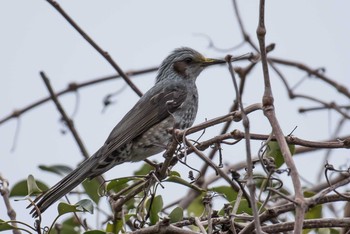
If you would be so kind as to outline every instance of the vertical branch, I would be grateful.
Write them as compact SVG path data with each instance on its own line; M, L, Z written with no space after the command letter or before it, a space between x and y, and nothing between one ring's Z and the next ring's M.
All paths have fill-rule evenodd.
M259 43L264 81L264 93L262 101L263 103L263 110L265 115L268 119L272 127L275 136L277 140L279 145L286 164L289 167L293 185L295 195L296 211L296 215L294 227L294 233L301 233L303 224L305 207L305 200L302 191L301 184L298 172L293 160L288 146L281 128L275 114L274 107L274 102L270 80L269 75L267 59L266 51L265 46L265 39L266 31L264 19L265 9L265 0L260 0L259 13L259 20L257 30L257 35Z
M246 151L247 173L247 186L250 194L249 198L250 200L250 204L253 212L255 228L256 228L256 233L258 234L262 233L260 222L257 205L255 197L255 183L253 177L253 165L251 153L250 138L250 126L249 119L246 114L243 105L242 99L238 89L238 86L235 77L233 68L231 63L232 57L227 55L226 60L227 62L229 67L229 71L231 75L233 81L234 87L236 94L236 99L238 103L241 110L242 120L245 132L244 134L245 140Z
M9 195L9 190L8 185L9 185L8 181L5 178L4 179L0 173L0 193L3 198L7 211L7 213L11 221L15 221L10 223L12 224L11 225L16 228L17 228L16 217L16 213L12 206L10 202ZM13 229L13 234L21 234L21 231L17 229Z
M264 85L263 106L273 106L273 101L274 103L271 86L267 61L267 56L265 44L265 39L266 31L264 19L265 2L264 0L260 0L259 20L258 24L257 31L256 31L259 43L260 49L262 67L264 80Z

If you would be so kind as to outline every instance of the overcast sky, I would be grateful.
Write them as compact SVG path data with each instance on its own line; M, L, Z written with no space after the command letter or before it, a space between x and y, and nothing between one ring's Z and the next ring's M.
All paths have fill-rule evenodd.
M139 69L157 66L176 47L189 46L209 57L224 57L227 53L242 54L253 51L248 45L234 51L222 52L208 48L208 40L202 34L209 36L218 48L230 48L242 42L242 38L233 10L232 1L185 0L169 1L97 1L78 0L74 1L58 1L67 12L103 49L107 51L124 71ZM39 71L45 71L56 91L64 89L70 82L80 82L115 73L112 67L45 1L26 1L13 0L0 2L0 81L0 118L7 116L15 109L22 108L41 98L49 95L39 75ZM276 43L276 48L270 55L304 63L313 68L325 67L328 76L350 89L350 50L349 15L350 3L346 1L300 1L267 1L266 10L267 44ZM66 164L74 167L83 159L70 133L62 134L64 127L59 121L60 116L51 102L29 111L18 120L11 120L0 126L0 172L12 185L31 174L52 186L60 177L37 170L38 165ZM70 94L60 98L68 113L72 114L76 105L78 109L74 118L75 124L89 152L92 153L102 145L112 128L134 104L139 97L128 88L116 97L116 102L102 113L102 100L106 94L119 90L125 85L122 80L108 82L80 90L78 95ZM334 112L322 111L300 115L296 112L299 107L315 107L314 103L301 100L290 101L278 77L271 71L271 76L278 117L285 134L289 133L297 126L294 136L315 141L327 139L334 129L340 116ZM196 123L225 114L234 98L232 82L225 66L217 66L204 71L198 79L200 102ZM334 101L340 104L349 104L348 100L320 81L312 79L303 83L297 90L315 96L327 102ZM258 17L258 1L238 1L244 24L253 41L257 43L255 31ZM316 173L324 162L322 153L296 157L297 167L303 176L314 182ZM244 105L260 102L262 95L262 73L259 65L247 82L244 99ZM268 123L261 112L251 115L252 132L268 134L270 130ZM245 160L243 145L224 149L224 161L232 163ZM110 179L130 175L142 162L114 168L105 176ZM154 84L155 72L132 79L144 93ZM349 163L349 151L337 150L330 162L337 166ZM24 201L13 203L18 215L18 219L29 223L33 222L25 208ZM305 74L281 67L290 83L295 85ZM0 218L7 219L4 203L0 201ZM209 129L205 138L215 135L220 128ZM56 211L53 207L45 221L49 224ZM19 129L15 150L11 152L17 126ZM349 134L350 126L346 124L339 135ZM178 166L175 170L184 171L182 176L186 179L188 169ZM255 155L261 142L256 142L252 150ZM165 189L162 193L170 197L172 192ZM241 124L234 124L231 130L237 128L242 129ZM161 162L161 155L151 158Z

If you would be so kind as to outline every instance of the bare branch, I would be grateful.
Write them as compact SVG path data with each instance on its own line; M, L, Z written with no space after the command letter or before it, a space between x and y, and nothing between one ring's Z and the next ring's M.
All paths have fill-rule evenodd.
M109 53L105 51L86 34L77 24L61 7L56 1L52 0L47 0L47 2L51 4L69 23L83 38L101 54L111 65L126 82L135 92L138 96L142 97L142 92L137 88L129 78L118 65L112 58L109 54Z
M68 84L67 88L57 92L56 95L58 97L65 94L73 92L75 92L80 89L86 87L112 80L122 77L119 75L110 75L112 76L107 76L98 78L94 78L94 79L79 83L72 82ZM45 103L50 100L52 100L50 96L43 98L32 103L25 107L16 109L10 114L0 119L0 125L14 118L18 118L19 117L30 110L31 110ZM125 73L129 76L138 76L144 74L157 71L159 67L153 67L151 68L144 69L138 70L134 70L136 71L131 70Z
M261 56L263 74L265 87L264 86L263 105L263 110L265 115L269 120L273 130L273 132L277 139L279 145L281 149L282 154L287 165L291 169L291 174L295 195L295 200L297 204L296 209L296 219L294 229L294 233L299 234L302 232L302 226L304 218L305 204L305 200L303 195L302 190L299 174L292 158L289 148L285 139L283 135L282 130L277 119L275 114L273 102L274 102L270 80L267 59L265 43L266 28L265 27L265 0L260 0L259 21L257 29L257 35L259 43Z

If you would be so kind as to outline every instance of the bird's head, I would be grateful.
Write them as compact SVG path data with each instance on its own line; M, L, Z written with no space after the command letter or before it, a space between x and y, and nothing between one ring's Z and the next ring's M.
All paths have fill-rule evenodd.
M190 48L186 47L182 47L174 50L162 63L159 69L157 78L156 82L166 79L171 79L175 77L179 77L184 79L188 79L195 80L203 69L211 65L225 63L225 61L216 59L205 58L202 54Z

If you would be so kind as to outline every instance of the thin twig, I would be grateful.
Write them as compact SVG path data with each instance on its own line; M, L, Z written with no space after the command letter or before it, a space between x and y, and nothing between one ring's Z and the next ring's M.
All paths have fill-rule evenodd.
M240 30L244 40L245 41L249 44L257 51L259 51L258 47L254 44L250 38L249 34L247 32L244 27L242 18L240 14L240 12L238 8L237 0L233 0L233 4L235 15L239 25Z
M9 184L7 180L0 174L0 193L3 198L5 204L6 210L7 208L7 213L11 221L12 226L16 228L14 229L13 230L13 234L21 234L21 231L17 229L18 227L16 220L16 212L13 208L10 201L9 196Z
M306 72L310 75L312 75L322 80L335 88L341 93L345 95L346 97L350 98L350 92L347 88L347 87L343 85L336 82L325 75L319 70L321 69L313 69L304 64L287 60L279 58L271 57L269 57L269 60L275 63L277 63L283 65L295 67Z
M258 212L257 203L255 197L255 189L256 191L255 183L253 177L253 165L251 153L250 138L250 128L249 117L248 119L246 112L245 114L242 98L239 92L237 82L234 73L232 65L229 61L231 60L231 56L227 56L226 58L230 74L234 85L234 89L236 93L236 99L238 102L239 107L241 111L242 119L243 126L245 131L245 146L246 150L247 172L247 182L246 184L248 188L250 194L249 195L250 201L249 203L253 213L256 231L259 234L261 233L261 227L260 222L258 216Z
M40 72L40 76L41 76L50 94L51 98L62 117L62 118L65 122L73 136L81 152L85 159L86 159L90 156L89 155L77 131L74 126L73 122L66 113L58 100L56 95L51 85L49 80L45 74L44 72ZM96 176L97 181L102 185L103 185L105 181L102 175L101 175L97 177Z
M129 78L107 52L108 51L105 51L84 32L78 25L61 7L56 1L52 0L47 0L47 2L51 4L69 23L86 41L102 55L126 82L135 92L138 96L142 97L142 92L137 88Z
M66 88L62 90L57 92L56 95L58 97L65 94L73 92L75 92L80 89L83 88L108 81L114 80L122 77L119 75L110 75L112 76L107 76L93 79L79 83L73 82L69 83ZM45 103L50 100L52 100L50 96L43 98L36 101L22 108L19 108L15 110L10 114L0 119L0 125L14 118L18 118L19 117L25 113ZM131 70L125 73L129 76L137 76L148 73L157 71L159 67L152 67L147 69L135 70L136 71Z
M58 100L56 95L55 92L54 92L49 80L46 75L42 70L40 73L40 74L50 94L51 98L62 117L62 118L71 132L81 151L83 156L88 159L89 155L81 139L74 126L73 122L69 117L64 110L62 106Z

